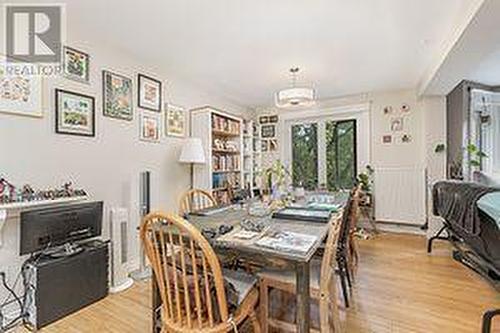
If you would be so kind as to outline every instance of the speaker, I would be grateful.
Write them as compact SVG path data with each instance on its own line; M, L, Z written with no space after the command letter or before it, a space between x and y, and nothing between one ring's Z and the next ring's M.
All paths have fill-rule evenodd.
M151 202L150 171L145 171L140 173L139 192L139 210L141 218L145 216L150 213ZM140 266L138 270L132 272L131 276L134 280L139 281L149 278L152 275L150 267L148 267L146 263L146 259L144 249L140 243Z
M150 208L151 201L150 194L150 173L149 171L145 171L140 173L140 211L141 217L143 217L150 213Z

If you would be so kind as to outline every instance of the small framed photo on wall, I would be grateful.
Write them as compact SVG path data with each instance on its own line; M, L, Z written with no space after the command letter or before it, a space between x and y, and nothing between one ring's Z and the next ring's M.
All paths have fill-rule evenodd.
M148 76L142 74L138 74L138 106L141 108L153 111L159 112L161 111L162 97L162 82Z
M403 131L403 129L404 121L402 117L396 117L392 119L391 120L391 131L394 132L398 132Z
M103 116L129 121L133 119L133 102L132 79L109 71L103 70Z
M269 147L268 140L262 140L261 143L261 151L263 152L267 152L268 150L268 145Z
M275 136L275 125L263 125L261 128L261 137L264 138L274 138Z
M63 65L64 75L66 78L84 83L89 83L89 74L90 58L88 54L79 50L67 46L63 46Z
M84 136L95 136L95 101L94 97L82 94L59 89L55 89L56 113L55 121L56 123L55 131L59 134L64 134Z
M382 142L385 144L391 144L392 142L392 135L383 135L382 138Z
M259 123L261 124L265 124L269 123L269 116L260 116L259 119Z
M186 113L183 107L170 104L167 104L165 108L165 133L167 136L184 137L186 136Z
M272 123L278 123L278 115L273 115L269 116L269 122Z
M148 112L140 112L140 140L150 142L160 142L160 130L161 124L160 115Z

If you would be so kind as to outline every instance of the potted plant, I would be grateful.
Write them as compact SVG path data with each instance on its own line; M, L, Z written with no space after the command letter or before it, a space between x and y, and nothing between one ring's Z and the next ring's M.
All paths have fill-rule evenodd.
M372 192L373 180L374 169L369 165L366 166L366 171L359 174L358 175L357 179L360 185L361 195L360 202L365 205L370 205L371 203Z
M276 160L271 166L263 171L263 175L267 188L273 199L277 199L281 196L281 192L286 182L286 178L291 175L287 169L280 160Z

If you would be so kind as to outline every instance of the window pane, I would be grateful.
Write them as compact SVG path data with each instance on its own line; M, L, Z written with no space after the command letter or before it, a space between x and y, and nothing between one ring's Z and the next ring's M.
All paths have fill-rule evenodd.
M353 120L335 122L331 121L326 123L326 138L327 148L326 152L327 162L327 185L329 190L342 189L350 188L354 185L356 176L356 121Z
M302 185L306 189L311 190L316 189L318 182L318 177L317 160L318 156L317 137L317 126L316 122L311 124L305 124L293 125L291 129L292 141L292 181L294 186L298 186Z
M336 150L337 142L337 138L336 131L337 123L332 121L326 123L326 152L327 174L327 186L328 190L335 190L337 186L337 148Z

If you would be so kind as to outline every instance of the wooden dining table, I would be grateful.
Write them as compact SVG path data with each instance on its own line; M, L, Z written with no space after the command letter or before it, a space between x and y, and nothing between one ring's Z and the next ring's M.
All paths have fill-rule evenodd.
M297 330L301 333L309 332L310 326L310 262L314 255L321 246L328 233L328 223L322 222L315 222L287 219L277 219L270 216L260 217L249 215L246 209L238 205L234 205L224 210L206 216L198 215L188 215L187 220L201 230L208 229L216 230L222 225L231 226L235 229L241 228L240 221L249 220L263 224L267 229L271 228L275 231L280 231L315 236L317 241L305 252L286 251L257 245L254 240L229 240L222 235L209 240L216 253L226 256L232 252L239 259L246 262L250 262L258 266L272 268L293 269L296 274L296 310ZM161 300L156 282L153 277L153 298L153 332L159 332L161 321ZM338 205L343 206L346 198L342 198Z

